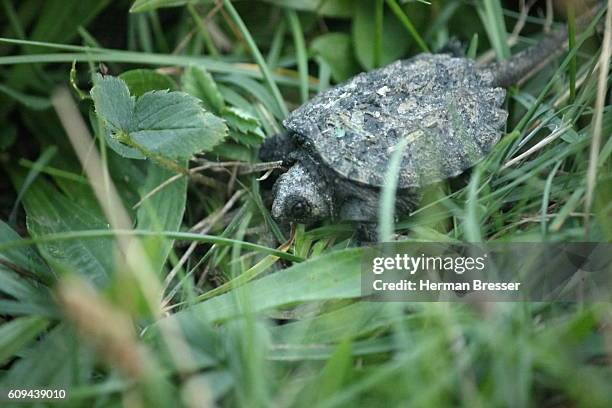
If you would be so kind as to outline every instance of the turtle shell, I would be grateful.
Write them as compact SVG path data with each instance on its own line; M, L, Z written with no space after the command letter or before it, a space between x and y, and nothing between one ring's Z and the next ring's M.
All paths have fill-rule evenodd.
M390 159L395 149L403 149L397 188L418 187L458 175L482 159L499 139L508 114L500 108L505 96L505 89L492 87L493 75L489 72L478 68L472 60L441 54L421 54L411 59L398 61L380 69L358 75L346 82L322 93L291 113L284 122L285 127L299 135L301 140L328 166L342 176L362 184L380 187L384 184Z

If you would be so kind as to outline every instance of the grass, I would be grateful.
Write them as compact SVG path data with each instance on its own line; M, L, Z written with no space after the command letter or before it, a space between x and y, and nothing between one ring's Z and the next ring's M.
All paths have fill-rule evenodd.
M406 406L608 406L612 403L611 332L612 310L609 303L506 303L490 304L369 302L360 298L363 249L357 246L354 226L336 221L286 231L270 216L268 169L255 166L261 138L278 132L287 113L318 92L360 70L442 47L455 35L475 59L506 58L540 39L548 19L536 5L527 13L510 1L444 2L267 0L190 2L162 0L110 1L3 0L0 16L0 218L0 389L66 389L69 400L51 403L62 406L277 406L281 407ZM380 230L388 240L398 232L406 241L467 242L545 242L586 241L609 242L612 238L612 107L610 103L610 15L601 11L584 32L571 23L581 10L570 10L569 49L522 86L510 88L505 104L509 114L506 133L485 159L460 178L424 189L422 203L408 217L394 218L395 183L388 183L380 197ZM154 89L160 82L183 90L185 72L190 72L198 98L228 125L228 137L213 149L193 156L188 164L198 175L180 176L153 162L122 157L111 144L88 96L57 97L56 88L64 86L88 95L97 70L115 76L131 71L130 89ZM563 24L565 9L555 9L553 28ZM387 179L393 180L400 161L394 160ZM514 45L512 27L524 24ZM598 20L604 32L595 33Z

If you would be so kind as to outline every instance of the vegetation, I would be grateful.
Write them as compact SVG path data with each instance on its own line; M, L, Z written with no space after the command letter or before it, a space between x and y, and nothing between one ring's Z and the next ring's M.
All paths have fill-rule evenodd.
M360 299L361 254L352 225L330 222L311 228L298 226L289 234L269 214L270 164L257 163L257 150L263 139L278 132L286 114L318 92L357 73L429 50L440 50L455 36L469 54L483 63L510 56L580 13L571 1L557 3L558 8L525 7L533 2L357 0L118 0L0 0L0 378L0 390L65 389L68 398L40 404L75 406L318 406L609 406L612 402L612 308L609 303L581 304L537 303L462 304L456 303L376 303ZM570 49L524 84L509 89L507 133L488 158L463 177L429 188L418 211L397 221L390 212L381 213L381 229L390 240L397 231L405 240L526 242L609 241L612 237L612 110L610 103L610 56L612 28L604 7L586 30L570 29ZM380 208L392 208L392 190L383 196Z

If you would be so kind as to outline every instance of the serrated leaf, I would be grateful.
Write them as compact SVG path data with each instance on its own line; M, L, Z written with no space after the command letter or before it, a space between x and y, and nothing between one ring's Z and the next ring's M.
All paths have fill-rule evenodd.
M186 69L181 79L183 88L184 91L200 99L206 108L218 114L220 113L225 106L224 100L212 76L204 67L193 65Z
M136 124L129 136L134 142L149 151L174 159L188 158L194 154L203 151L209 151L227 136L227 127L221 119L210 113L203 111L197 99L185 93L160 91L153 91L145 94L137 100L134 118Z
M243 133L233 129L230 129L229 135L232 140L243 145L252 147L256 147L260 146L263 140L262 136L257 136L252 133Z
M113 138L126 145L135 148L145 155L159 161L159 157L174 160L186 159L199 152L211 150L227 136L227 127L221 119L210 113L203 110L197 98L182 92L150 91L137 98L132 97L125 82L119 78L98 75L91 93L97 113L109 129ZM111 148L121 155L126 155L126 152L110 143Z
M319 36L311 42L311 49L315 55L320 56L330 67L333 79L337 82L341 82L353 76L359 72L357 68L357 62L354 55L350 36L345 33L330 33Z
M246 111L235 107L229 107L223 110L223 116L226 120L229 126L245 134L252 134L259 137L263 140L265 136L261 127L259 120Z
M127 85L131 94L138 97L149 91L158 90L176 90L176 85L172 79L168 76L149 69L133 69L135 70L126 71L119 75L119 78L123 80Z
M105 122L113 133L124 132L130 132L132 127L135 105L135 98L130 95L129 89L124 81L117 77L97 75L94 86L91 91L91 95L94 101L96 112Z
M97 132L98 136L103 136L106 142L110 148L121 156L125 158L143 160L147 158L142 152L137 149L133 147L128 146L120 142L115 138L113 137L113 133L111 129L107 125L106 127L103 120L99 115L94 115L92 122L96 120Z

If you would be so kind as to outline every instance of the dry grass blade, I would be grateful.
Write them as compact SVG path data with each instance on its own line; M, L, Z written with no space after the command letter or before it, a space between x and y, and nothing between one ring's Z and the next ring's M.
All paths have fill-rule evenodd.
M118 230L132 230L132 223L110 178L97 150L91 146L94 142L72 97L67 89L63 87L56 90L52 96L52 103L85 171L98 201L112 228ZM122 262L126 268L118 267L119 271L127 271L135 277L149 307L157 318L162 317L161 300L162 293L160 283L150 264L149 258L141 243L136 237L128 235L123 236L117 235L119 252L123 255ZM188 369L192 364L191 352L185 340L180 334L180 330L172 330L172 333L163 332L163 339L167 344L173 359L177 367Z
M95 348L111 367L117 367L127 377L138 381L144 375L149 359L144 353L144 349L138 344L136 332L129 316L109 303L87 284L73 277L61 281L57 291L59 303L64 311L73 323L80 334Z
M508 168L514 164L530 156L538 151L542 149L564 134L567 130L571 128L569 124L556 130L526 151L508 161L503 165L502 169Z

